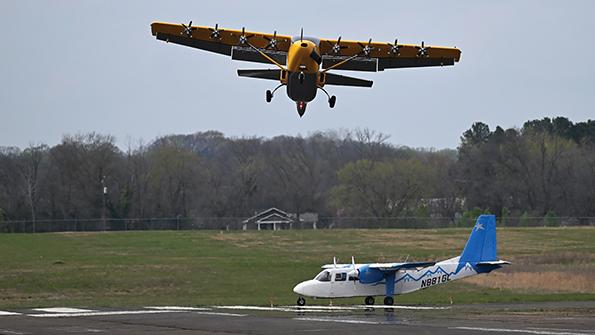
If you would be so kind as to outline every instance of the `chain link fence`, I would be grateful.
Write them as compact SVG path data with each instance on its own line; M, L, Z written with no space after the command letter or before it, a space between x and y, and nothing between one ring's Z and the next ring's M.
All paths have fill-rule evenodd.
M257 230L256 224L243 224L245 218L229 217L208 217L186 218L178 217L173 218L93 219L75 219L41 220L32 221L26 220L0 221L0 233L64 232L74 231L73 232L153 230ZM277 229L400 229L408 228L425 229L430 229L460 227L470 227L474 225L475 218L394 217L390 218L356 217L319 217L315 224L311 222L295 222L290 225L277 225ZM498 227L555 227L578 226L595 226L595 217L529 217L523 216L498 218Z

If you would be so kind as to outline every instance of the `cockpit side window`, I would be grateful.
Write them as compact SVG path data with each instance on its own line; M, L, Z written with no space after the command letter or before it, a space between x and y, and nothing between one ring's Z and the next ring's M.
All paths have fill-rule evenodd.
M315 280L323 282L329 282L331 279L331 275L328 271L324 271L317 275L315 279Z

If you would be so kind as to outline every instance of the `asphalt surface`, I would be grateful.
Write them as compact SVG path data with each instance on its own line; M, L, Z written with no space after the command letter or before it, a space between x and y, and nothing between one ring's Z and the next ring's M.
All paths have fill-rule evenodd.
M84 333L129 334L309 334L315 333L348 335L353 334L508 334L576 335L595 334L595 301L587 302L473 305L441 307L397 306L391 309L378 307L371 309L360 306L309 306L305 309L299 309L293 306L268 308L264 307L238 306L182 307L168 306L136 308L132 309L60 308L0 311L0 334L12 335L25 334L71 334Z

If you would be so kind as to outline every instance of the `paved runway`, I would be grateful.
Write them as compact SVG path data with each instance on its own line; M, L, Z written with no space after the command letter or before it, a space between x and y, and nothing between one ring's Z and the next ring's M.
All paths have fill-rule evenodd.
M551 335L595 335L595 302L573 302L565 303L507 304L472 305L448 307L416 306L395 306L391 309L379 308L370 309L363 306L311 306L299 309L293 306L277 307L232 306L190 307L169 306L149 307L133 309L57 308L45 308L26 310L10 310L0 311L0 334L65 334L88 333L125 334L305 334L319 333L348 335L365 333L382 334L507 334L511 333Z

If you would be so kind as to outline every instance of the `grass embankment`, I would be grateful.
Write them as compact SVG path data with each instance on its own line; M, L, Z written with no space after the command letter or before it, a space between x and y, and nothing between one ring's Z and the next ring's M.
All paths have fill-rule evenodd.
M333 254L347 263L353 254L358 262L392 261L404 260L408 254L410 260L438 260L459 255L471 229L444 229L440 230L331 230L222 232L214 231L163 231L84 233L22 234L0 234L0 308L19 308L39 306L115 306L243 304L265 305L294 304L295 297L291 290L296 283L314 277L322 263L331 263ZM397 303L414 304L441 304L456 303L579 300L595 300L595 227L577 228L506 228L498 230L499 256L514 263L508 269L397 297ZM335 303L362 303L360 298L335 301Z

